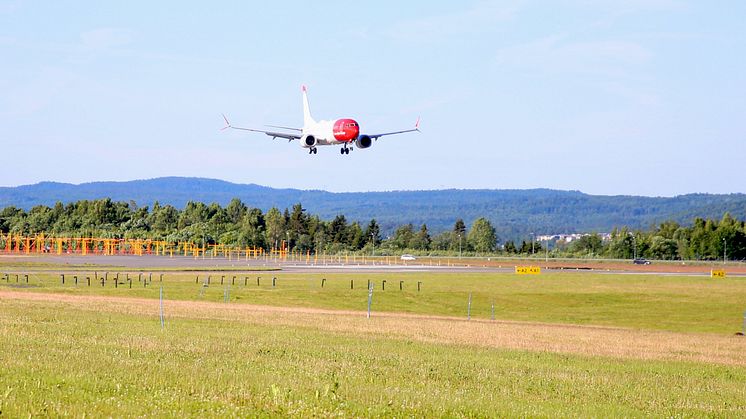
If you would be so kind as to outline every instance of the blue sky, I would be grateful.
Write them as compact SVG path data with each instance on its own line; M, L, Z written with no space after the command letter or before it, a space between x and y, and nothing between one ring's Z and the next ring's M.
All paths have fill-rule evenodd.
M348 2L93 2L0 0L0 186L14 186L47 180L75 183L105 180L127 180L169 176L199 176L279 187L352 191L458 188L526 189L542 187L609 195L624 194L666 196L695 192L725 193L746 192L743 170L746 147L746 1L707 2L668 0L598 1L574 0L557 1L369 2L355 5ZM307 83L314 118L354 117L366 133L409 128L420 115L422 133L382 138L370 148L342 156L335 147L323 147L312 157L297 144L241 132L220 132L222 111L237 125L259 127L265 124L301 126L302 116L299 86Z

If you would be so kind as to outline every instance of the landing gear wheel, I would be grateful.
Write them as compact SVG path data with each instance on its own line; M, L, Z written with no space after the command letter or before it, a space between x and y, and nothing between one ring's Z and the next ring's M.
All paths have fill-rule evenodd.
M317 150L318 151L315 147L313 150L313 153L314 155L317 154Z
M345 154L345 148L341 148L340 150L340 154Z

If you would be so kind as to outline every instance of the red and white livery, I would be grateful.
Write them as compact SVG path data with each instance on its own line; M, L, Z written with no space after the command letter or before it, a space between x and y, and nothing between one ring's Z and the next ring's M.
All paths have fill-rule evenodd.
M346 118L334 120L327 120L315 121L311 116L306 86L302 86L303 110L303 128L297 128L278 126L270 126L292 132L271 131L232 126L227 118L223 115L226 125L223 130L228 128L263 133L273 138L282 138L291 140L299 140L301 146L308 149L310 154L317 154L317 146L330 145L341 145L340 154L348 154L355 147L362 149L370 147L373 141L383 136L410 132L419 131L419 117L414 128L404 130L374 134L361 134L359 124L354 119Z

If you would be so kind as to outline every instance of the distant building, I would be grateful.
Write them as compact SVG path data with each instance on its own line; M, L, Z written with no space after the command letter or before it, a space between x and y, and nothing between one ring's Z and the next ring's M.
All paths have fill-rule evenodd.
M574 233L570 234L564 234L542 235L536 236L536 240L540 242L546 242L544 241L555 242L560 242L569 243L582 237L592 235L589 233ZM610 233L594 233L599 235L603 241L607 241L611 239Z

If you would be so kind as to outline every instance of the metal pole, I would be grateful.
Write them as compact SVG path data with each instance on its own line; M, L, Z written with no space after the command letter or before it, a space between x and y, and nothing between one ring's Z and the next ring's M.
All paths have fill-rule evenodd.
M373 286L372 282L369 286L368 304L367 307L367 318L370 318L371 310L372 299L373 293Z
M724 248L723 264L725 265L726 261L726 257L727 243L725 238L723 238Z

